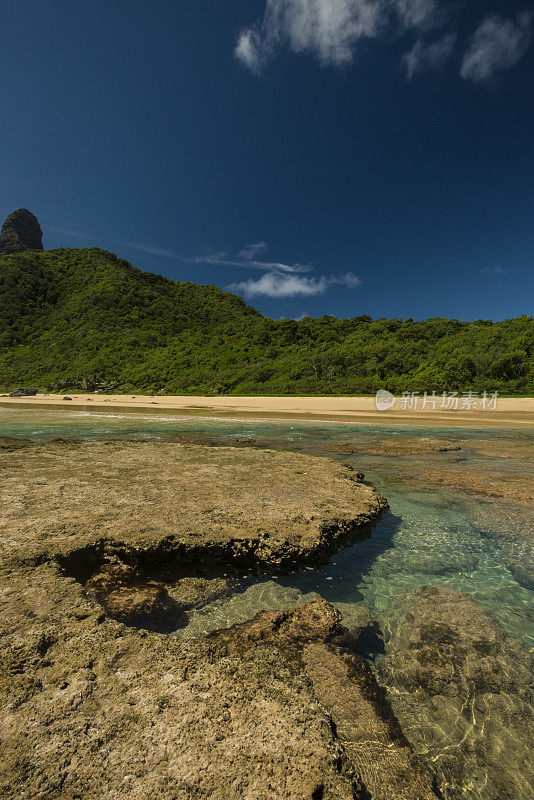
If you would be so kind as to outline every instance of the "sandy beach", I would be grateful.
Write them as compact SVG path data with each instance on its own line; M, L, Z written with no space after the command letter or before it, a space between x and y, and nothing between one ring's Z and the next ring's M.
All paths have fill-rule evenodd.
M295 419L318 421L349 421L374 424L397 425L424 425L441 427L524 428L534 427L534 398L498 398L496 408L490 407L482 410L482 398L476 398L476 407L466 408L462 397L458 398L458 408L442 409L439 397L434 410L429 404L423 409L423 397L417 397L417 408L404 409L402 398L397 397L393 408L383 411L377 411L375 397L308 397L160 396L76 393L71 395L41 394L30 397L13 398L3 397L0 401L0 405L28 407L35 406L86 406L94 410L114 408L174 412L193 416L240 417Z

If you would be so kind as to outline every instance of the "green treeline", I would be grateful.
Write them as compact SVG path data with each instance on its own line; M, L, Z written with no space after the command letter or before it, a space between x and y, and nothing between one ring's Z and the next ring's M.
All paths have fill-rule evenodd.
M112 254L97 248L63 249L42 252L32 251L0 257L0 385L3 389L30 385L49 390L87 385L111 385L118 391L206 394L214 393L279 395L370 394L383 387L396 394L402 391L497 391L510 395L534 395L534 318L525 316L496 323L485 320L466 322L437 318L421 321L360 317L342 320L329 316L298 321L267 319L240 298L214 287L174 281L140 270Z

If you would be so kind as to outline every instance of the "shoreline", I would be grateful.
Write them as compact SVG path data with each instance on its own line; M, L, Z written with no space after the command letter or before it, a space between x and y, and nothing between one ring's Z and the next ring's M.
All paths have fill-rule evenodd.
M37 408L59 408L74 407L97 411L107 411L111 408L129 411L141 410L145 412L179 412L193 418L201 416L210 417L257 418L260 413L265 420L282 421L292 419L308 422L350 422L364 424L447 427L492 428L521 428L528 425L534 428L534 398L502 398L497 401L497 408L493 410L469 409L459 408L455 410L430 409L400 410L400 398L396 402L396 407L385 411L377 411L374 397L305 397L285 396L281 397L187 396L105 395L93 393L80 393L68 395L51 394L12 398L4 397L0 399L0 407Z

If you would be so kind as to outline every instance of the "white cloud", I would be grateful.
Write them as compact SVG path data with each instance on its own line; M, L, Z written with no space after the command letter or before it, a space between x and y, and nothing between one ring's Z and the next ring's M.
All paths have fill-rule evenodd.
M530 46L533 14L529 12L522 12L513 19L505 19L497 15L486 17L476 31L464 56L460 72L462 78L476 82L483 82L491 78L496 74L512 67L521 59Z
M132 242L120 242L121 245L128 248L153 255L174 259L181 259L181 256L174 252L149 244L143 244Z
M362 39L376 36L384 20L383 10L385 6L385 0L267 0L264 16L261 20L241 32L235 51L236 56L246 66L257 72L280 46L286 45L295 53L309 52L323 64L343 65L353 61L356 45Z
M263 50L264 48L259 31L255 27L251 27L242 31L239 36L237 44L234 51L237 58L247 67L253 72L258 72L263 64L264 58Z
M315 296L324 294L330 285L344 286L348 288L356 288L361 282L357 276L350 272L343 275L322 276L318 278L269 272L258 279L253 279L233 284L229 288L234 291L244 294L248 297L261 296L276 298L302 296Z
M332 275L327 278L327 283L331 285L345 286L347 288L352 289L360 286L362 282L360 278L352 272L348 272L338 275Z
M456 34L446 34L437 40L427 45L421 38L417 40L411 50L405 53L400 61L406 71L406 75L409 81L418 73L424 71L441 67L452 54L453 54L456 40Z
M268 244L262 240L261 242L253 244L245 245L239 253L239 257L250 260L255 258L259 254L268 251Z
M355 59L359 44L366 39L377 38L387 31L400 35L409 28L430 28L441 24L444 18L443 8L438 0L267 0L263 18L240 32L235 50L236 57L253 72L258 72L280 47L286 46L295 53L309 53L324 65L342 66L350 63Z
M363 41L405 36L410 31L424 34L449 22L461 6L449 0L338 0L266 0L263 17L240 32L234 53L244 66L256 73L281 49L286 48L295 53L308 53L322 65L343 66L353 63ZM476 82L483 82L499 72L514 66L526 52L530 43L533 13L523 12L509 20L497 15L488 16L481 22L470 41L462 62L460 72L462 78ZM424 70L440 67L453 52L456 34L449 32L432 42L419 38L401 60L409 79Z
M502 268L501 266L496 266L492 267L487 267L479 270L481 274L503 275L508 274L510 270Z
M442 23L445 17L445 13L443 7L435 0L393 0L393 4L396 8L397 14L404 28L430 28L435 27Z
M231 285L229 288L250 297L261 295L273 298L322 295L326 291L327 285L325 278L304 277L272 273L267 273L256 280L252 279Z
M266 270L287 273L299 273L311 271L311 265L297 263L293 264L286 264L281 262L269 261L263 261L256 259L257 255L268 250L268 244L262 241L258 243L244 246L237 255L233 256L224 251L209 253L190 259L195 263L206 263L212 265L216 265Z

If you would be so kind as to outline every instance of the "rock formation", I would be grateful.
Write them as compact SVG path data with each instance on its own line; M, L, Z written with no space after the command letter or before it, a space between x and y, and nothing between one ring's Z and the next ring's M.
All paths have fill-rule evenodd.
M0 234L0 255L4 255L29 250L43 250L42 238L43 234L37 219L31 212L26 209L17 209L7 217L2 227Z
M86 590L99 601L108 615L114 619L125 624L134 625L148 629L154 628L159 629L172 628L187 624L187 618L163 585L154 581L145 581L138 576L135 569L125 564L116 556L107 556L99 572L92 576L85 586Z
M339 612L323 601L310 602L301 612L275 612L224 635L186 642L154 630L171 604L194 606L228 589L224 574L232 564L271 563L314 558L376 518L386 503L348 468L326 459L262 450L127 442L22 444L17 450L7 439L0 455L4 476L0 489L0 708L0 797L21 800L45 798L194 800L289 798L296 800L368 800L369 794L343 744L336 736L330 713L316 695L308 674L317 660L314 651L307 654L305 668L300 654L311 642L321 646L317 654L337 664L337 650L324 650L339 627ZM160 580L180 565L188 567L172 592ZM401 745L402 773L411 768L412 749ZM384 737L387 769L398 745ZM366 741L376 736L374 704L368 706L371 729ZM366 719L362 717L359 736L365 738ZM427 790L409 800L427 800ZM353 630L367 620L352 620Z
M262 612L246 623L216 632L207 637L208 641L223 648L223 655L239 653L246 659L258 654L258 649L276 647L310 681L315 698L330 717L335 734L355 774L354 797L381 800L436 800L431 772L414 752L402 731L382 691L364 658L347 653L335 644L340 629L341 613L321 598L299 607L279 612Z
M159 565L178 560L182 566L202 563L203 567L229 561L239 566L287 564L324 557L333 549L371 534L368 528L388 505L384 498L360 480L359 473L329 459L250 448L188 446L169 443L112 441L104 442L55 442L23 448L24 459L17 453L4 452L2 465L6 472L2 485L5 513L0 514L0 535L28 559L63 555L69 561L97 559L85 579L96 570L104 540L114 540L115 553L128 563ZM27 497L23 513L16 504L21 496Z

